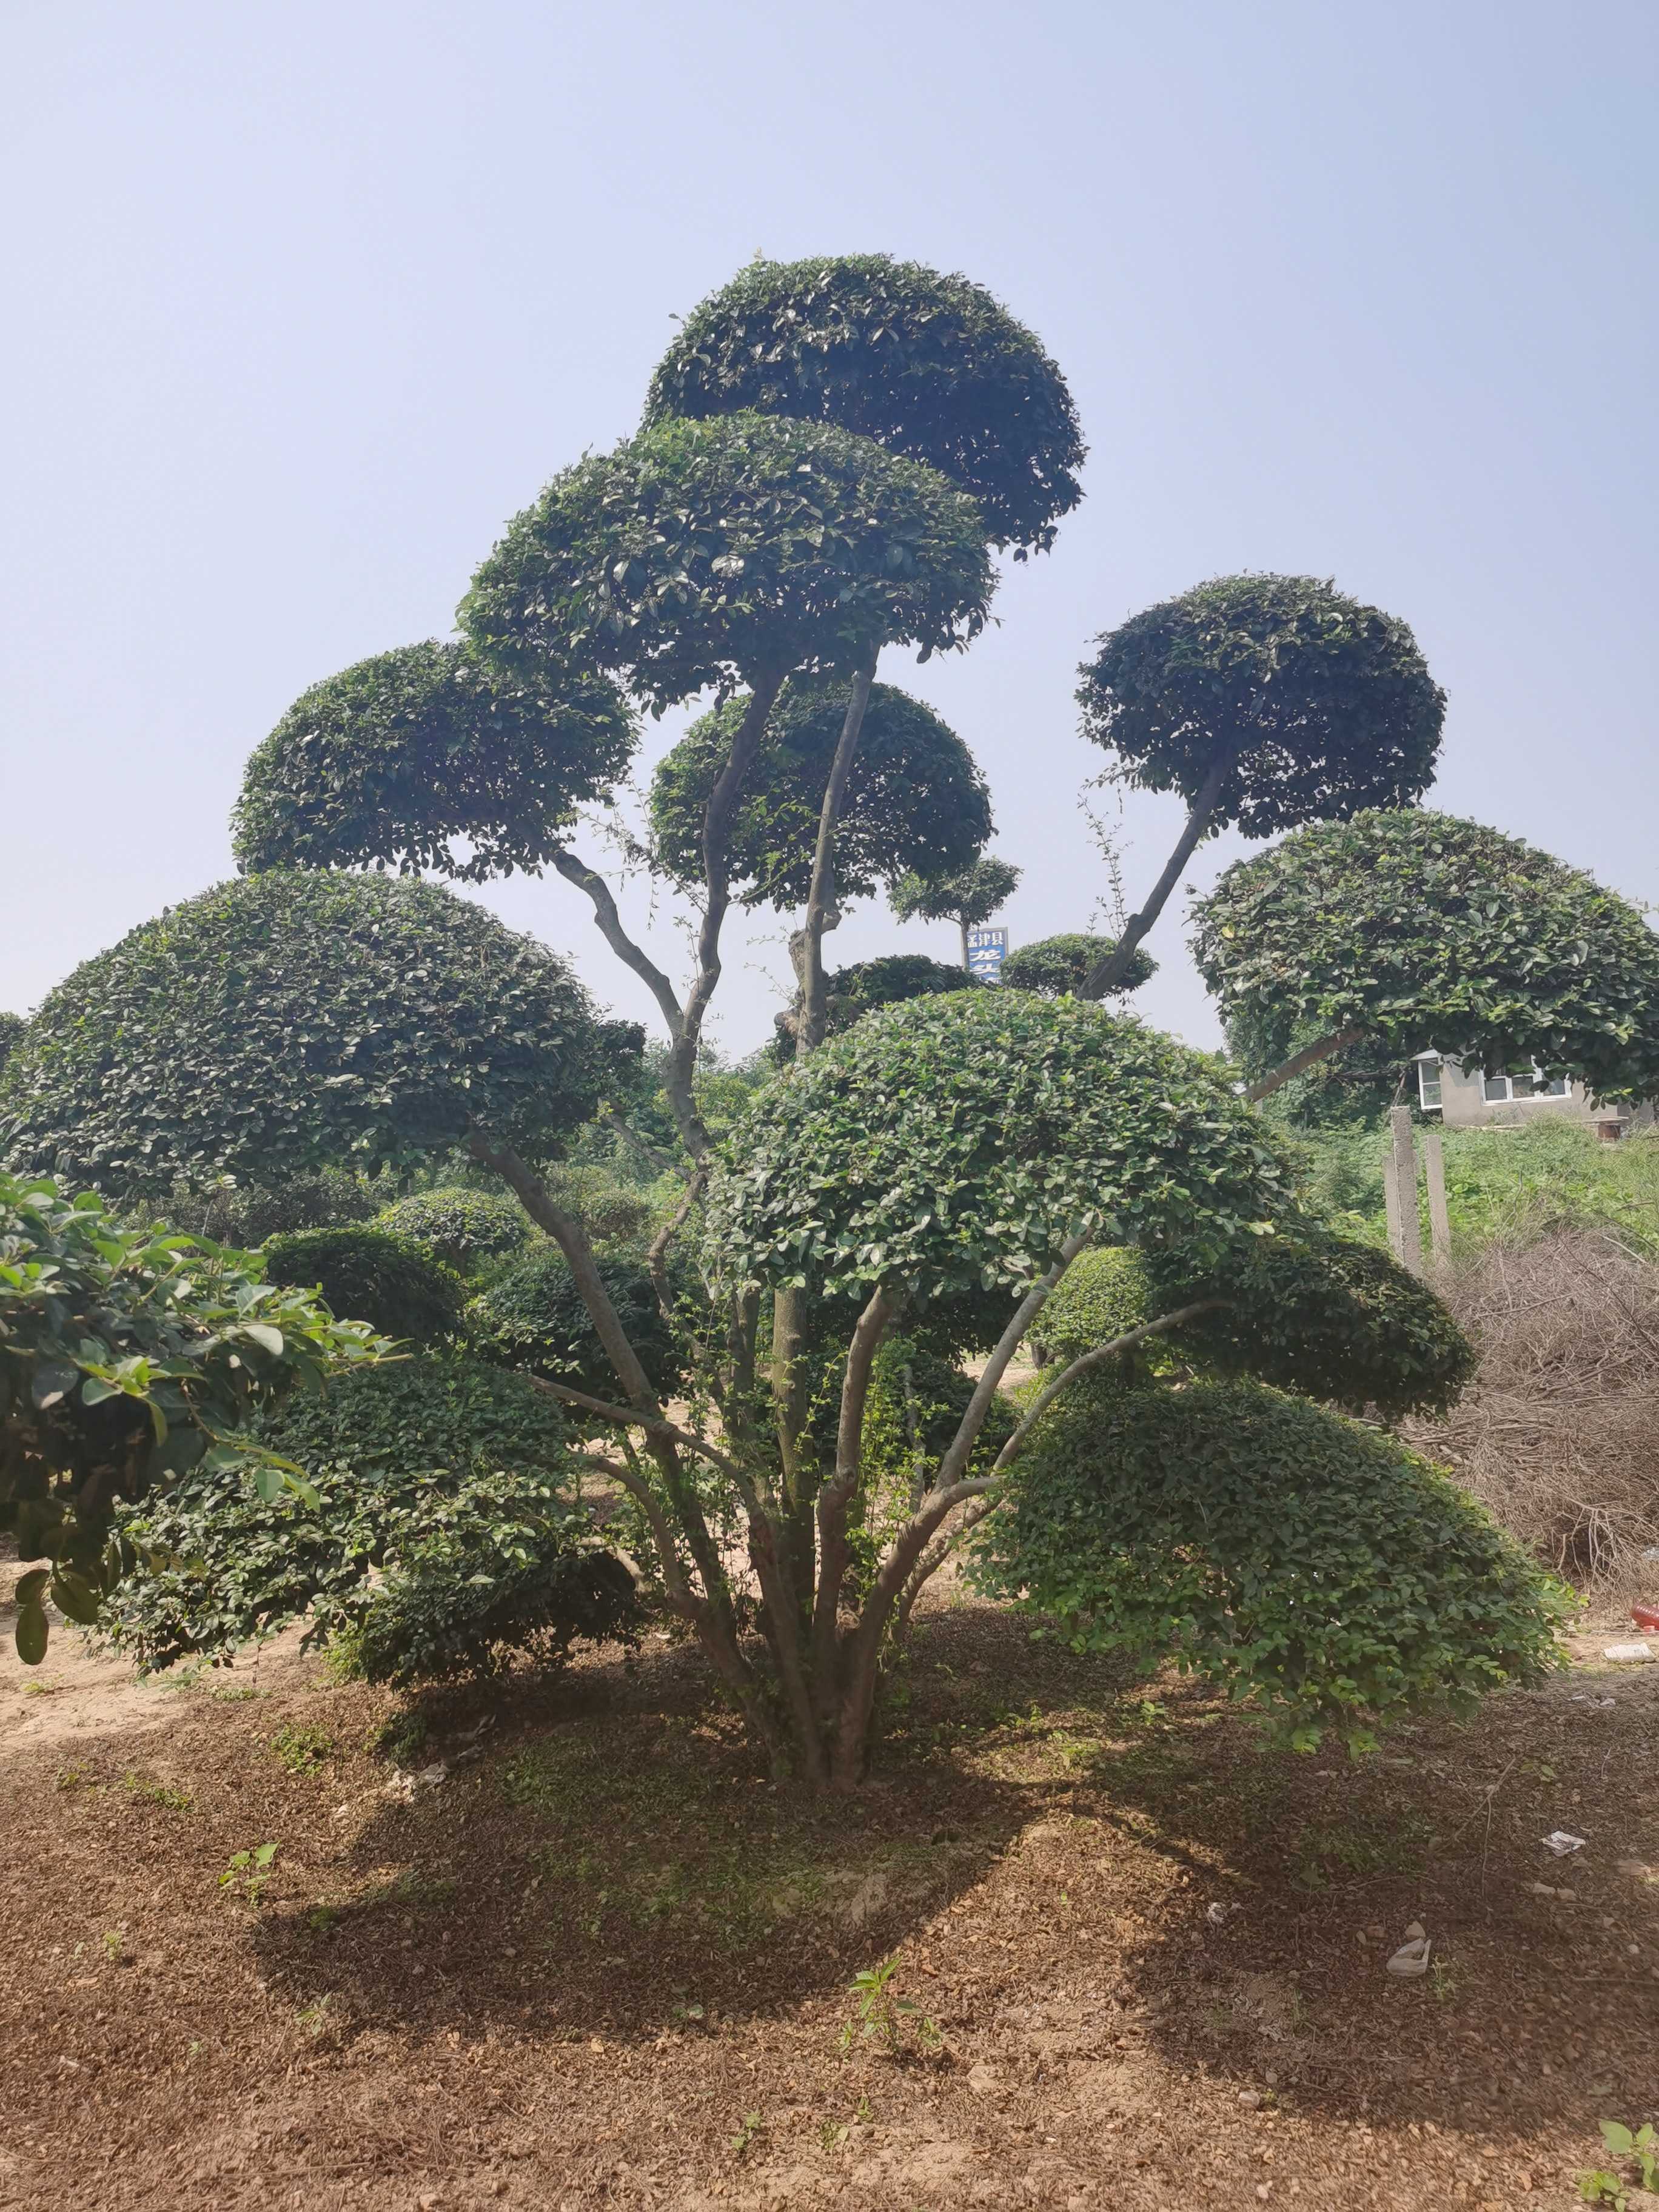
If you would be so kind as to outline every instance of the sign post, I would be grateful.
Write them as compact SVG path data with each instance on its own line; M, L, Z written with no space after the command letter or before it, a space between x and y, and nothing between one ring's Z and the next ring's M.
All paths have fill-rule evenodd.
M994 984L1000 982L1001 968L1008 952L1008 933L1006 929L980 927L969 929L967 935L969 970L978 981Z

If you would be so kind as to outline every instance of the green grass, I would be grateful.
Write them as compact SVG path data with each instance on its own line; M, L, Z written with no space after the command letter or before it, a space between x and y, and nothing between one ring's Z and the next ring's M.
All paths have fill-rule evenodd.
M1659 1133L1638 1133L1613 1144L1602 1143L1591 1129L1553 1117L1541 1107L1535 1120L1514 1130L1447 1130L1443 1140L1448 1207L1455 1256L1468 1257L1497 1237L1527 1241L1553 1227L1610 1230L1632 1249L1659 1259ZM1310 1159L1310 1180L1317 1196L1358 1231L1380 1245L1387 1241L1382 1174L1387 1132L1380 1130L1297 1133ZM1425 1197L1423 1233L1426 1248L1429 1231Z

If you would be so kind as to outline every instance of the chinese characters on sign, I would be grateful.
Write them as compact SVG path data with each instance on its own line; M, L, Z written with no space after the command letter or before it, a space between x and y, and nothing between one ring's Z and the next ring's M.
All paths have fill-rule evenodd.
M980 981L993 983L1000 982L1001 967L1008 951L1008 931L1005 928L975 927L968 932L968 960L970 972Z

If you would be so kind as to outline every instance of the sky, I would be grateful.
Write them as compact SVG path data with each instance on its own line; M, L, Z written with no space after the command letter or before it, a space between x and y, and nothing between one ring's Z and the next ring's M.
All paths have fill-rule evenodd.
M1250 568L1318 574L1410 623L1450 700L1436 805L1535 842L1637 900L1659 902L1653 649L1659 581L1654 411L1659 10L1617 0L1396 0L1384 9L1266 0L880 1L623 0L573 7L539 0L291 0L282 9L3 0L7 342L0 354L5 495L0 506L0 1007L25 1012L76 963L233 870L227 824L246 754L306 685L367 654L447 630L473 565L557 468L629 434L673 321L752 258L880 250L975 277L1037 332L1069 380L1091 448L1084 499L1048 555L1004 572L993 628L967 653L921 666L890 651L880 673L932 702L974 748L991 782L1001 854L1026 872L1003 920L1015 945L1097 921L1109 889L1083 791L1107 760L1077 732L1076 666L1100 631L1209 575ZM484 886L487 904L567 954L607 1006L646 1018L649 1002L599 941L580 895L552 876ZM785 994L784 920L733 931L712 1034L733 1054L760 1042ZM1185 953L1180 898L1151 942L1163 965L1136 1005L1192 1043L1217 1042L1215 1014ZM1180 819L1176 801L1109 798L1130 901L1157 876ZM950 926L897 923L879 902L855 910L826 948L831 964L898 949L956 957ZM627 905L668 965L686 966L671 912L635 884ZM1199 890L1245 848L1231 834L1201 848L1186 880ZM675 738L684 715L647 726L643 769Z

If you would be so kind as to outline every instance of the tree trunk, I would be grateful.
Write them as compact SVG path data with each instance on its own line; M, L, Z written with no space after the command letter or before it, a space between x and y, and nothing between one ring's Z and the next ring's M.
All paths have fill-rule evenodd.
M1187 822L1170 860L1143 908L1128 921L1113 951L1096 964L1086 977L1079 996L1097 1001L1120 985L1128 970L1134 951L1157 921L1192 854L1210 824L1235 757L1231 749L1211 769L1191 807Z
M1298 1052L1266 1076L1246 1088L1243 1094L1247 1102L1256 1103L1276 1091L1294 1077L1362 1039L1367 1033L1363 1028L1354 1027L1332 1034Z
M961 965L965 973L971 974L969 939L969 927L965 919L958 917Z
M823 1042L827 1012L822 948L823 935L839 921L834 871L835 844L853 763L863 726L878 655L872 649L854 672L842 726L823 797L805 919L800 963L800 1012L797 1029L796 1057L803 1060Z

